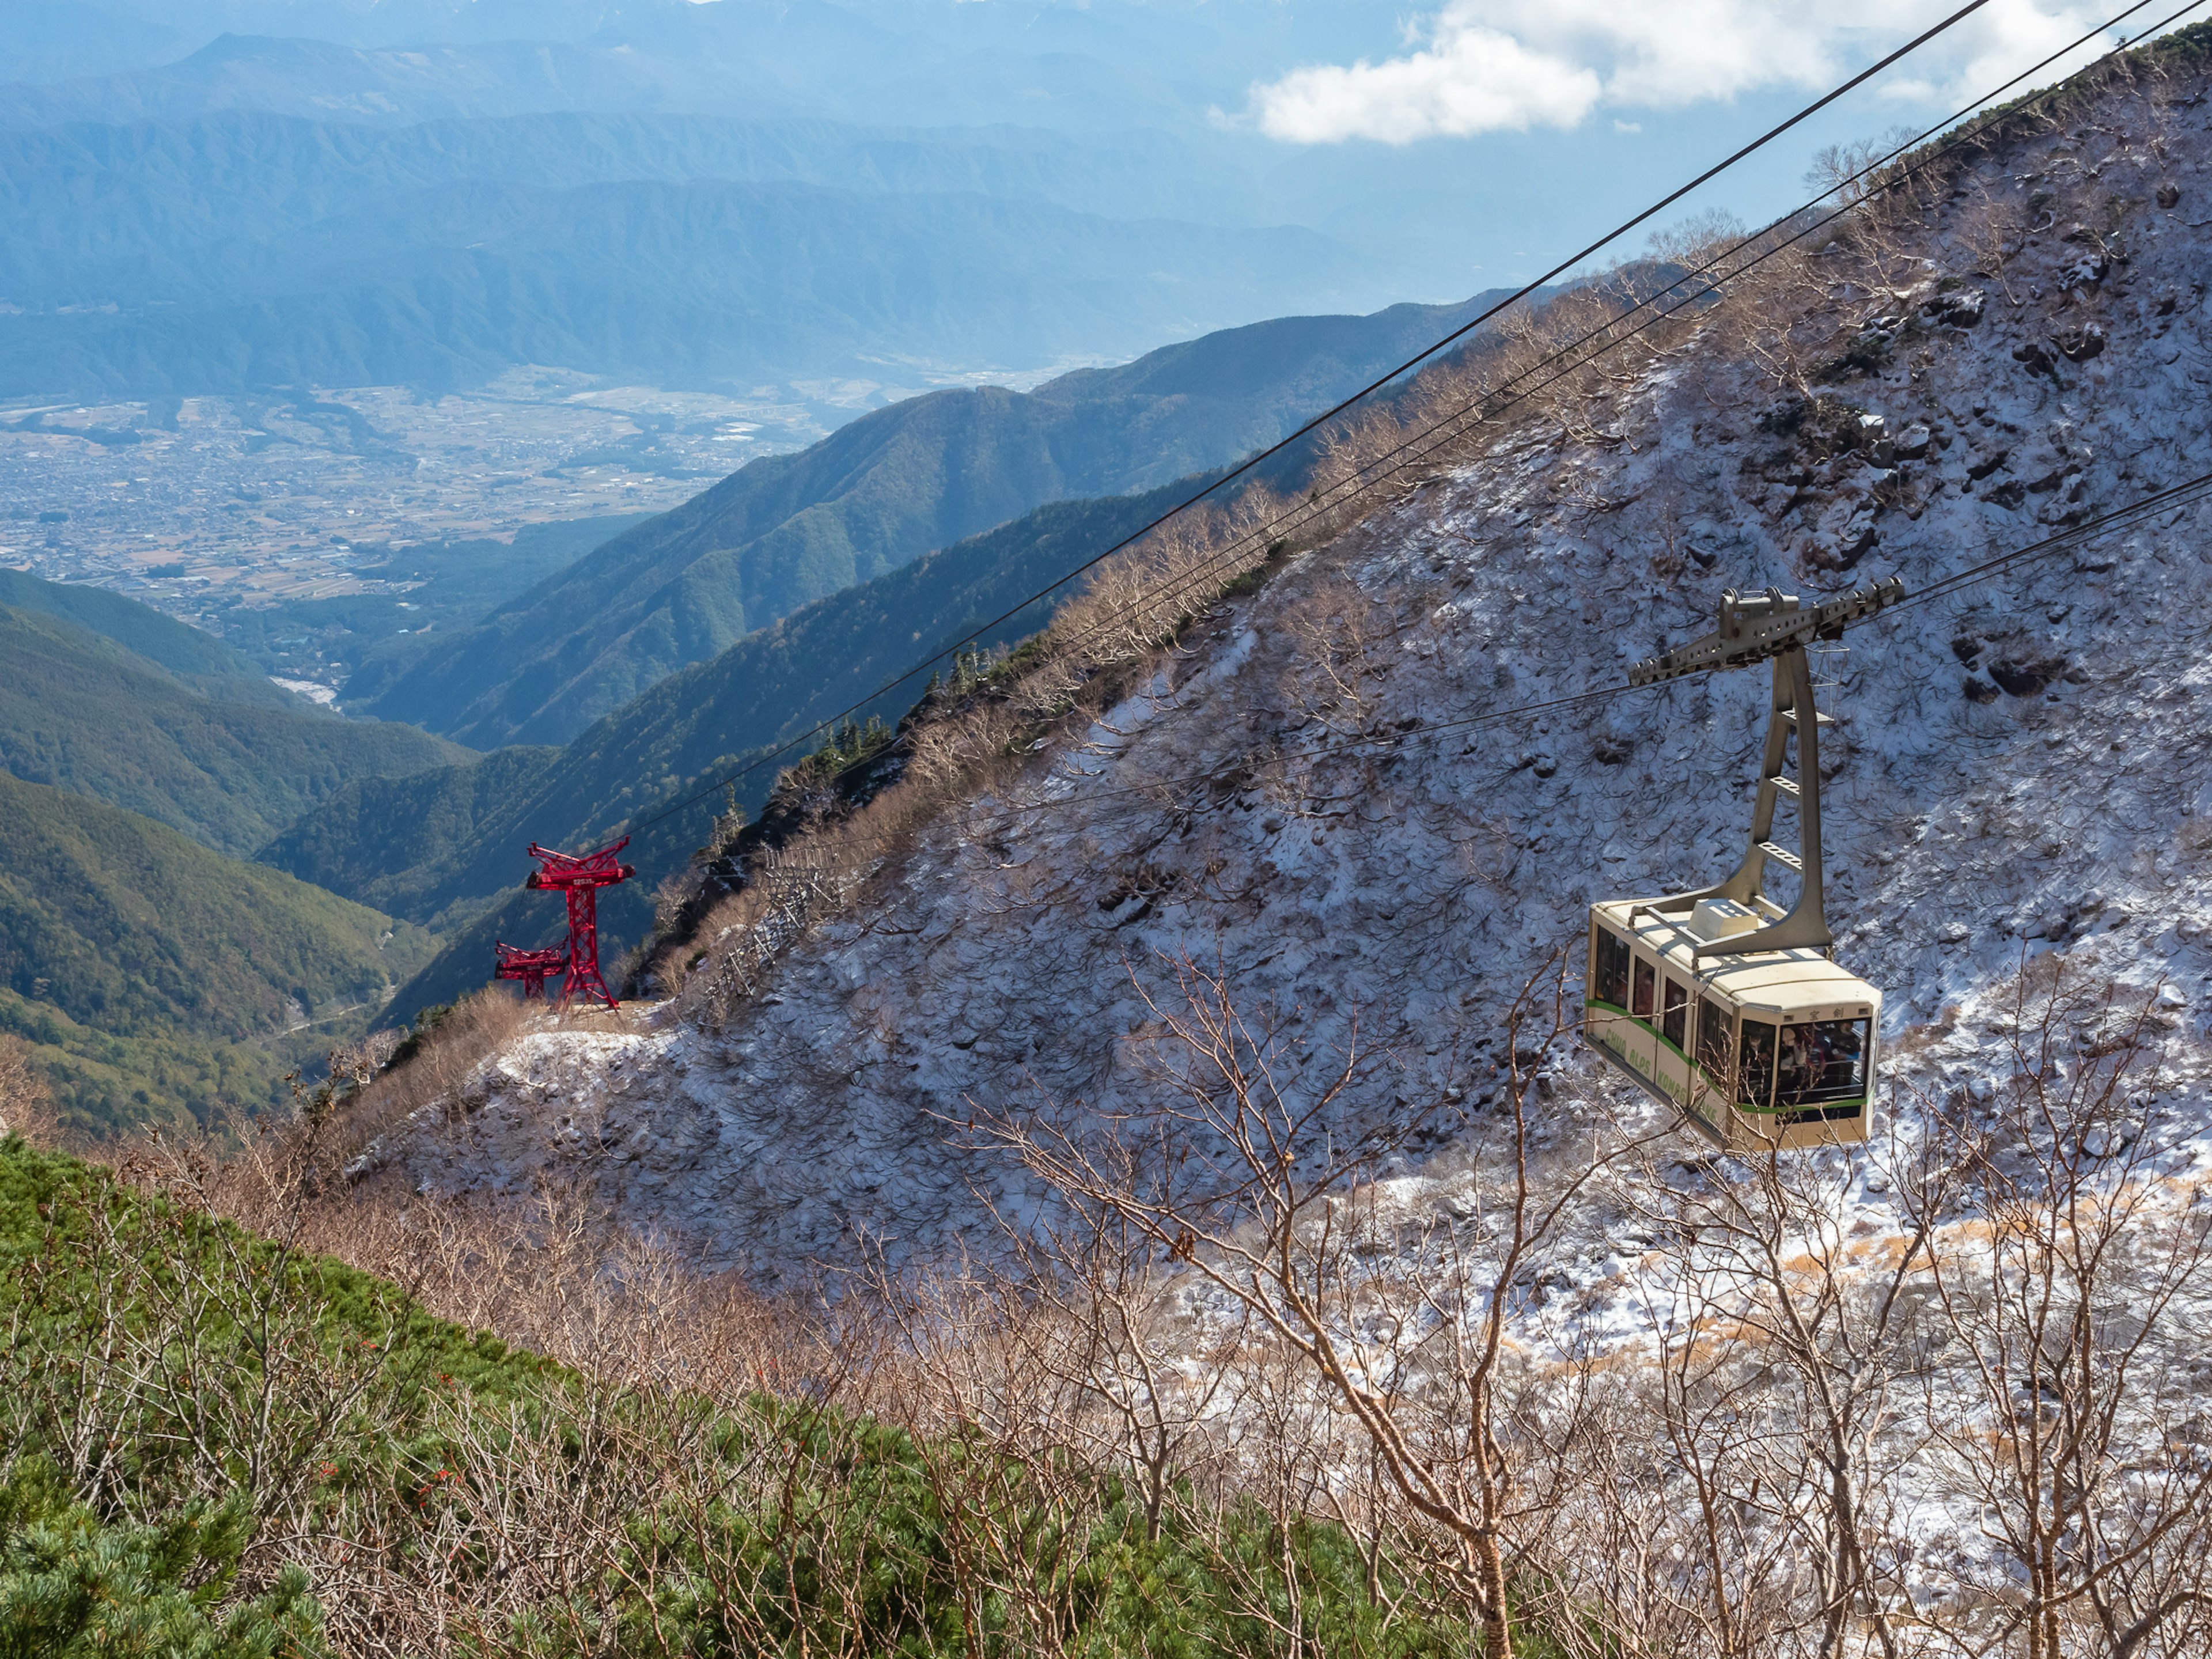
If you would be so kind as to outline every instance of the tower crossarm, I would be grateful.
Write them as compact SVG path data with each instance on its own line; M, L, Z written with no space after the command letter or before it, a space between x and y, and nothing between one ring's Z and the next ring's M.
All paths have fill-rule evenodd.
M556 890L615 884L635 873L633 866L617 863L617 856L630 839L626 836L608 846L588 854L571 854L532 842L527 853L543 866L529 878L526 884L534 890Z
M1731 588L1722 594L1717 629L1683 646L1638 663L1628 672L1631 685L1645 686L1699 672L1749 665L1780 657L1815 640L1837 640L1850 623L1874 615L1905 597L1900 580L1893 577L1809 608L1773 586L1749 598Z

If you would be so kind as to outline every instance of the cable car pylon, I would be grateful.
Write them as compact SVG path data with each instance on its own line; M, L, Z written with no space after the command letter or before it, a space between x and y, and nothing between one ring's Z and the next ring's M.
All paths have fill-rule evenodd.
M1589 910L1583 1039L1651 1096L1680 1109L1685 1121L1729 1150L1768 1150L1864 1141L1870 1132L1882 993L1832 962L1833 936L1826 921L1820 809L1820 729L1832 720L1817 708L1807 647L1840 639L1846 626L1903 599L1902 583L1893 579L1810 608L1772 586L1755 596L1724 592L1713 633L1633 666L1629 683L1642 687L1696 673L1772 663L1772 696L1759 786L1746 852L1733 874L1714 885L1650 899L1600 900ZM1768 866L1778 862L1799 876L1799 893L1786 912L1765 890ZM1796 850L1775 839L1776 813L1786 803L1797 816Z
M1873 615L1905 597L1901 582L1895 577L1810 609L1774 586L1748 599L1732 588L1722 594L1717 629L1689 644L1634 665L1628 676L1632 686L1645 686L1692 674L1772 662L1773 699L1747 851L1735 872L1719 884L1639 905L1636 909L1668 916L1692 913L1699 901L1723 898L1761 915L1768 862L1780 863L1800 878L1799 895L1785 915L1741 933L1697 943L1695 957L1806 946L1828 951L1834 940L1826 919L1820 796L1819 732L1833 720L1818 710L1806 647L1814 641L1839 641L1848 623ZM1795 808L1798 844L1794 851L1772 839L1776 811L1786 800ZM1790 737L1796 737L1795 776L1790 775Z

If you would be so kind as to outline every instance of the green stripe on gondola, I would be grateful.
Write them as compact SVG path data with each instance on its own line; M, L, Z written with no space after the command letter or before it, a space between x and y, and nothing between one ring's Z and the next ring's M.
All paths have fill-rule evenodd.
M1862 1115L1867 1108L1867 1097L1852 1100L1794 1105L1758 1105L1735 1102L1733 1108L1743 1115L1769 1117L1782 1115L1800 1121L1810 1119L1830 1121ZM1648 1020L1603 999L1585 997L1585 1008L1604 1010L1638 1026L1679 1058L1700 1078L1716 1095L1725 1098L1726 1090L1701 1063L1675 1044ZM1649 1082L1667 1091L1670 1098L1677 1097L1674 1087L1662 1079L1646 1077ZM1646 1076L1638 1067L1638 1075Z

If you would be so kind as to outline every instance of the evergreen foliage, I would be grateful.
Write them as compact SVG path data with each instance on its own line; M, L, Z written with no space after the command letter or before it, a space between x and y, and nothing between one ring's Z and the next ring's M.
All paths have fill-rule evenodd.
M242 1599L231 1595L251 1523L251 1512L237 1495L222 1502L188 1501L159 1525L102 1521L89 1506L74 1500L51 1460L33 1454L21 1458L0 1480L0 1653L5 1659L113 1656L113 1659L292 1659L319 1650L320 1612L301 1568L289 1566L266 1592Z
M0 1027L28 1039L67 1118L88 1130L193 1118L210 1121L232 1107L255 1108L281 1100L287 1070L368 1026L389 995L431 952L427 934L266 867L226 860L149 818L0 774Z
M1328 1523L1279 1524L1253 1504L1215 1506L1192 1492L1155 1523L1108 1471L1027 1466L964 1436L930 1441L798 1398L660 1396L612 1387L430 1317L392 1285L245 1233L185 1204L118 1184L95 1167L0 1139L0 1322L17 1333L0 1365L0 1655L111 1653L258 1659L324 1652L320 1626L352 1612L310 1595L319 1552L333 1543L376 1557L386 1581L448 1582L465 1601L500 1572L483 1516L502 1513L504 1464L463 1462L463 1445L514 1449L549 1442L569 1447L578 1514L616 1523L616 1551L561 1596L473 1627L457 1602L451 1628L477 1651L535 1655L744 1656L781 1653L1016 1656L1029 1627L961 1552L981 1529L1017 1543L1074 1653L1102 1658L1282 1655L1293 1596L1308 1651L1417 1659L1467 1650L1466 1629L1384 1614L1358 1542ZM121 1332L161 1360L134 1373L109 1364ZM89 1415L106 1425L96 1453L71 1428ZM618 1443L629 1461L611 1473L598 1463ZM1385 1601L1407 1588L1382 1568Z

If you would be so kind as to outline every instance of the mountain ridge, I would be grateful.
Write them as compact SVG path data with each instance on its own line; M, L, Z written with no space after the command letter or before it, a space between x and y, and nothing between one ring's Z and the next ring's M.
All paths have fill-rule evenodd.
M56 787L152 818L217 852L246 858L345 781L372 772L407 773L452 762L454 746L405 724L348 720L286 696L283 704L211 695L112 640L58 615L0 605L0 655L12 668L0 681L0 770L30 783Z
M473 746L567 741L672 671L703 659L802 605L1059 499L1091 499L1146 489L1258 449L1486 307L1494 291L1447 307L1400 305L1370 315L1279 318L1161 348L1127 365L1077 371L1024 393L994 387L927 394L861 416L805 452L757 459L681 506L615 538L485 619L420 654L395 678L368 688L361 712L422 723Z

